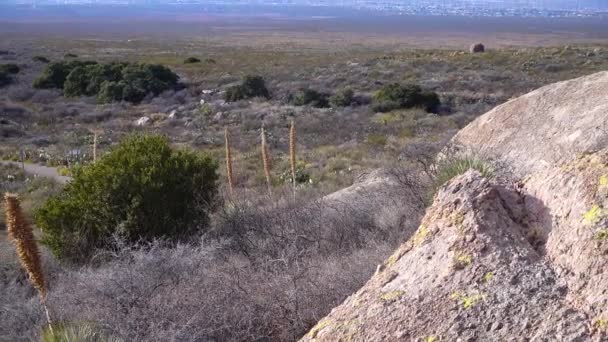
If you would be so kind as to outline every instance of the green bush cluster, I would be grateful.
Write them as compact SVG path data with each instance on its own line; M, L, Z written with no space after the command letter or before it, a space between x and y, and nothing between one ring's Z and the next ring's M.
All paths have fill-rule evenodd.
M18 65L10 63L11 64L1 64L0 67L0 73L2 72L10 74L17 74L20 72L20 68Z
M11 76L20 72L20 69L18 65L14 64L4 64L0 65L0 87L10 84L13 80Z
M209 212L215 200L217 189L217 164L207 156L201 156L189 151L172 149L167 139L160 136L136 135L126 139L95 163L75 169L72 180L61 193L50 198L36 213L36 222L43 232L42 241L60 259L85 262L95 249L112 247L111 239L116 233L124 240L132 243L162 238L174 240L189 237L208 226Z
M319 92L315 90L307 88L302 88L294 96L292 101L295 106L300 106L309 105L318 108L324 108L329 107L329 94Z
M35 56L31 59L35 62L45 63L50 63L50 61L47 57L41 56Z
M476 170L481 173L482 176L488 179L492 179L495 175L495 171L491 163L482 160L474 157L462 156L464 157L449 158L442 161L438 164L433 186L433 196L440 187L452 179L465 173L470 170Z
M189 57L185 59L183 63L186 64L190 64L199 63L202 61L198 58L194 57Z
M270 98L270 94L266 86L265 81L262 76L246 76L240 84L231 87L227 89L224 97L225 101L229 102L233 102L249 98L260 97L268 99Z
M354 92L351 88L347 88L338 91L334 95L330 97L329 101L332 107L346 107L351 105L353 101L354 97Z
M93 61L63 61L49 64L39 77L34 82L34 87L43 89L54 88L63 89L64 95L69 97L84 96L97 96L98 102L105 103L117 101L125 101L137 103L144 99L149 94L157 95L166 90L174 88L178 84L179 77L169 69L161 65L147 64L122 63L114 62L103 65Z
M413 84L402 85L398 83L394 83L385 86L376 92L373 97L374 102L373 107L374 110L380 112L387 112L395 109L419 107L423 108L428 112L436 113L440 105L440 100L437 93L430 91L424 90L417 85Z

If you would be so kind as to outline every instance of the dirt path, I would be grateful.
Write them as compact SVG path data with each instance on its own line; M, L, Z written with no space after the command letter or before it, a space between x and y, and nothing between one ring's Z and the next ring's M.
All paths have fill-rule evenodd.
M56 168L39 165L35 164L31 164L25 163L24 166L25 172L31 174L51 178L62 184L64 184L70 181L72 177L61 176ZM5 161L0 161L0 164L9 165L14 165L20 167L23 165L19 162Z

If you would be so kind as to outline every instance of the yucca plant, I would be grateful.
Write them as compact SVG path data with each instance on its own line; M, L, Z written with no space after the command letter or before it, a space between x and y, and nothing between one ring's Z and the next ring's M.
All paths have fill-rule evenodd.
M233 168L232 153L229 136L228 128L225 128L224 134L225 136L225 154L227 173L228 185L231 198L234 196L234 181Z
M52 323L46 302L47 296L47 291L45 279L42 268L40 253L31 226L27 223L23 214L18 196L16 194L6 193L4 198L5 202L5 206L6 222L9 238L14 243L18 257L22 266L25 270L32 285L37 291L44 309L49 326L50 331L52 332Z
M269 195L272 196L272 192L271 173L270 174L271 166L271 161L268 147L266 139L265 129L266 128L262 127L261 132L261 144L262 156L263 168L265 176L268 189Z
M292 177L293 192L294 202L296 198L296 129L294 120L292 120L290 125L289 144L289 155L290 165Z
M42 342L121 342L124 340L109 336L92 324L84 322L77 322L75 323L71 322L69 323L65 323L55 324L53 330L49 330L50 326L44 329L41 334L41 338Z

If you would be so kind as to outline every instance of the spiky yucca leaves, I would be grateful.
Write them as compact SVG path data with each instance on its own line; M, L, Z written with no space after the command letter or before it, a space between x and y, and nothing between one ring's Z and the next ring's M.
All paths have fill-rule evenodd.
M292 176L293 191L294 201L296 196L296 132L295 123L293 119L291 122L289 138L289 151L290 165Z
M262 151L262 155L263 167L267 185L268 189L269 195L272 196L272 192L271 175L270 171L271 167L271 161L268 147L266 139L265 129L266 128L262 127L261 134L262 145L261 147Z
M228 181L230 196L234 196L234 182L233 167L232 154L229 137L228 128L225 128L225 155Z
M17 254L23 267L26 271L33 286L38 292L48 320L49 324L51 324L50 316L46 304L47 291L44 274L43 275L40 253L31 227L25 220L20 204L20 202L16 194L6 193L4 198L5 202L6 223L9 237L15 245Z

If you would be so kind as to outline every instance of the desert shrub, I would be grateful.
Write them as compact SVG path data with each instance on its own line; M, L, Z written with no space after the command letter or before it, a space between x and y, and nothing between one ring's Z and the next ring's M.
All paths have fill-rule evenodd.
M12 82L12 78L10 76L8 72L6 72L0 71L0 87L6 86Z
M293 104L297 106L301 106L310 105L314 107L320 108L324 108L329 107L329 95L325 93L322 93L312 89L306 88L302 88L297 92L293 98Z
M92 64L96 64L96 62L88 61L84 62L78 61L74 61L66 62L62 61L62 62L49 63L39 76L33 83L33 87L39 89L53 89L51 88L63 89L64 85L68 76L72 70L80 66L81 67Z
M100 86L99 92L97 96L98 101L102 103L108 103L122 100L124 97L124 91L127 84L123 81L118 82L112 81L104 81Z
M215 199L217 175L217 165L209 157L199 156L192 152L172 150L167 140L159 136L136 135L128 138L101 158L97 163L73 170L73 179L59 195L51 197L48 201L36 214L36 222L43 231L42 242L49 247L58 258L75 261L90 256L93 249L111 246L109 238L116 233L129 242L144 241L156 238L182 239L206 227L208 220L208 212Z
M46 63L50 63L50 61L47 57L41 56L35 56L31 59L35 62Z
M12 64L1 64L0 67L0 73L3 72L10 74L16 74L20 72L20 68L18 65L14 64L10 63Z
M455 177L463 174L470 170L477 170L486 178L491 179L495 176L495 171L491 163L482 160L475 157L463 156L465 157L451 157L439 162L436 168L436 174L434 178L434 193L440 187Z
M155 96L166 90L174 88L178 84L179 77L169 69L161 65L118 63L99 64L95 62L88 62L72 61L51 63L34 82L34 88L56 88L63 89L64 95L69 97L82 96L97 96L98 101L104 103L122 100L135 103L142 101L149 93Z
M23 84L19 84L21 85L14 86L9 89L8 90L7 94L9 99L13 101L20 102L26 101L32 98L34 94L34 90L32 90L30 86Z
M185 59L183 63L186 64L192 64L199 63L202 61L198 58L194 57L189 57Z
M122 340L109 337L92 324L84 322L82 323L71 323L53 324L52 330L48 327L44 328L41 335L42 342L118 342Z
M233 102L245 99L256 97L260 97L268 99L270 98L270 94L266 86L265 81L261 76L246 76L240 84L230 87L226 91L224 98L227 102Z
M374 110L381 112L385 112L400 108L405 108L422 107L428 112L436 112L440 104L439 96L435 92L422 90L422 88L414 84L402 85L398 83L394 83L386 86L376 92L373 97L374 103Z
M339 90L337 93L330 97L329 101L332 107L343 107L350 106L352 103L354 99L354 93L352 89L347 88L345 89Z

